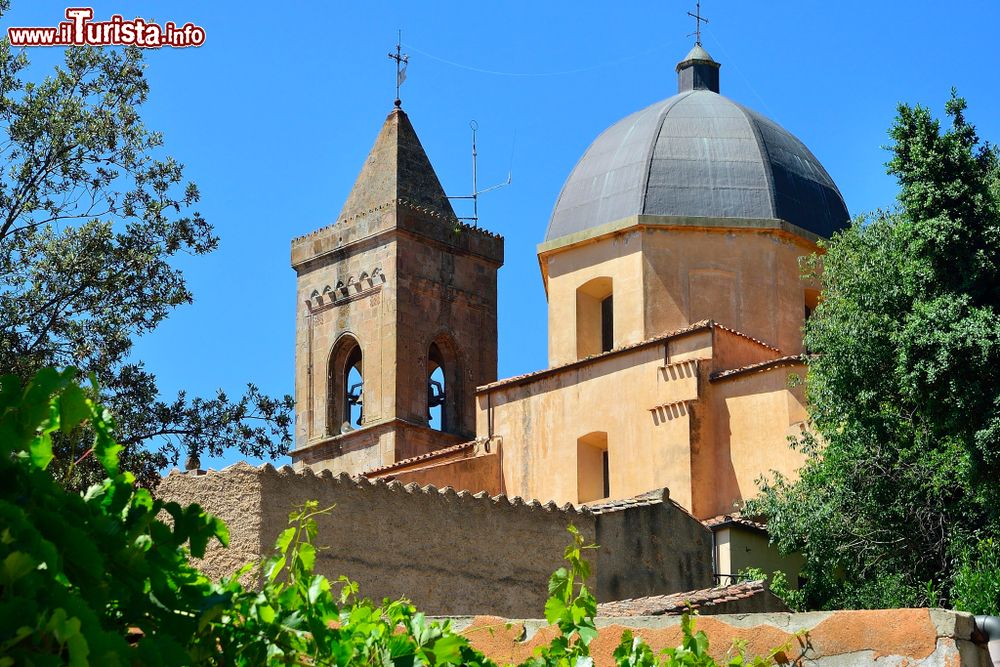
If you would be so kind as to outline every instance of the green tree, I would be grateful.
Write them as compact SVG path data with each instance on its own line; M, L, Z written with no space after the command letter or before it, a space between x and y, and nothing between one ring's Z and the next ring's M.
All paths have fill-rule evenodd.
M900 182L899 208L860 219L832 239L823 255L809 259L807 269L822 280L822 301L806 327L805 342L815 355L808 364L807 387L811 417L822 442L808 436L796 444L808 455L799 480L762 483L762 496L747 509L767 517L773 540L785 551L800 551L806 556L804 594L811 607L886 607L946 603L956 559L964 546L998 533L996 516L1000 446L1000 188L997 150L980 140L966 117L966 102L953 93L945 108L951 123L944 130L926 107L901 105L892 128L888 169Z
M210 224L190 208L200 200L197 186L184 180L182 165L164 153L162 136L144 126L140 112L149 92L139 49L71 48L65 52L65 63L39 82L26 81L28 58L4 40L0 42L0 373L13 373L25 380L45 366L74 366L97 377L102 388L101 400L117 417L123 465L147 485L155 483L158 469L185 456L235 447L248 456L274 456L285 452L289 444L291 398L269 398L251 384L243 396L231 398L221 391L209 398L190 398L182 392L172 399L161 398L154 375L130 355L134 339L153 330L175 307L193 301L183 275L172 262L179 253L199 255L213 251L219 242ZM85 431L57 438L57 458L53 467L62 473L91 449L93 433ZM101 466L87 457L67 481L81 488L102 478ZM0 1L0 17L9 3Z

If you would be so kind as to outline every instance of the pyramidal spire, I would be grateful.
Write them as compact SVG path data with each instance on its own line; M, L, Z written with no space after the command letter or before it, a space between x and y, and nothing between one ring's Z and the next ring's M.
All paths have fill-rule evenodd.
M338 221L369 211L378 206L401 199L413 204L427 208L449 218L457 217L406 113L396 107L388 116L340 213Z

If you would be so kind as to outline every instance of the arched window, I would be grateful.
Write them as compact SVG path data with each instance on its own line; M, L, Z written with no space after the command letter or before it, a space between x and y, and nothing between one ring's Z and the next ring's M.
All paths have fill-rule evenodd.
M446 397L446 379L444 375L444 361L437 345L432 343L428 355L428 367L429 373L427 390L428 412L428 425L432 428L442 431L446 430L444 408Z
M607 432L594 432L577 439L578 496L578 502L583 503L610 497L610 478L608 444Z
M577 303L576 315L577 347L577 355L580 359L612 350L615 344L614 333L614 314L612 281L611 277L600 277L589 281L577 289L576 297Z
M364 415L364 379L363 356L361 346L353 336L345 335L338 340L330 357L328 372L328 434L334 435L350 431L363 425Z
M426 376L427 380L427 414L428 426L444 432L457 433L462 429L460 412L461 398L458 394L459 376L458 360L451 342L444 338L439 338L428 347Z

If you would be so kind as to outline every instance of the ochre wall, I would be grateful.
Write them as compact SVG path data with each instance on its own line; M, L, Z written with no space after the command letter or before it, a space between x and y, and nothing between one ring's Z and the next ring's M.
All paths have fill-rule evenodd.
M713 347L712 372L732 369L773 359L779 354L778 350L762 344L762 341L756 341L721 327L716 327L713 332Z
M611 499L626 498L666 485L672 498L701 519L733 511L734 504L756 494L756 478L772 469L793 477L804 457L787 446L787 436L801 432L806 420L801 386L789 388L789 376L804 369L800 361L713 380L713 374L720 370L715 349L728 364L753 364L778 352L715 326L707 326L638 347L608 354L519 380L483 388L478 395L478 437L494 437L502 442L502 474L506 494L568 502L581 502L578 484L578 439L595 432L607 433Z
M448 485L457 491L485 492L493 496L503 493L501 481L499 453L493 452L468 458L438 463L410 470L393 471L390 478L404 484L415 483L421 486L431 484L441 489Z
M644 340L669 331L680 329L704 319L711 319L773 345L787 355L802 352L801 331L804 320L805 288L798 259L817 250L812 242L791 234L758 230L637 225L612 234L543 253L540 257L547 280L549 308L549 347L550 367L576 359L576 290L594 277L607 276L613 280L616 347Z
M804 385L789 386L791 377L804 375L805 367L802 363L792 366L783 366L703 383L708 387L703 409L698 413L704 416L703 428L706 436L700 442L711 443L697 453L693 473L695 483L693 511L698 517L709 517L734 511L733 499L747 499L757 494L757 479L775 470L792 477L805 461L804 454L789 447L788 437L801 435L805 429L808 416L805 408Z
M496 435L502 442L502 467L505 492L509 495L578 503L577 470L577 439L594 432L608 433L610 498L626 498L663 486L670 488L672 497L686 507L690 507L690 417L685 402L698 398L697 378L692 368L711 353L711 332L707 329L678 340L595 359L583 365L525 383L489 389L479 394L478 438ZM667 356L665 345L672 347ZM671 363L663 364L668 355Z
M577 289L595 278L611 277L613 294L614 348L644 340L641 239L638 233L620 234L601 243L594 243L581 246L572 253L562 253L551 256L547 261L548 285L548 300L549 366L555 366L578 359L577 330Z
M815 246L803 240L771 233L727 230L672 229L649 227L644 230L642 242L644 260L645 302L653 306L646 310L647 335L678 328L703 319L712 319L777 347L786 355L801 352L801 329L804 319L805 287L797 259L813 251ZM661 304L674 304L671 309Z

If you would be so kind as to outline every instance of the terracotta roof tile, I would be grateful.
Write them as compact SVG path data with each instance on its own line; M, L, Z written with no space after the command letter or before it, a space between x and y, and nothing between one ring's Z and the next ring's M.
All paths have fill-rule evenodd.
M597 606L597 616L613 617L671 615L680 615L690 608L696 610L706 610L715 605L736 601L767 593L765 581L751 581L723 587L699 590L674 594L653 596L602 603Z
M789 355L774 359L747 365L739 368L715 372L710 375L710 381L714 382L728 379L737 376L749 373L766 371L775 368L794 365L804 365L808 357L801 355Z
M636 508L664 504L669 504L690 517L695 521L700 521L684 507L676 501L669 497L669 489L665 487L647 492L630 498L608 501L599 501L583 504L582 507L594 514L603 514Z
M610 501L600 501L584 504L588 509L595 514L608 513L638 507L657 505L670 501L666 488L630 498Z
M419 462L428 461L462 451L474 447L477 441L473 440L468 442L462 443L436 450L423 454L398 461L394 463L364 471L360 474L366 476L382 473Z
M744 516L738 512L727 514L723 514L703 520L702 523L709 528L715 528L727 525L737 525L766 532L767 528L766 523L760 520Z

